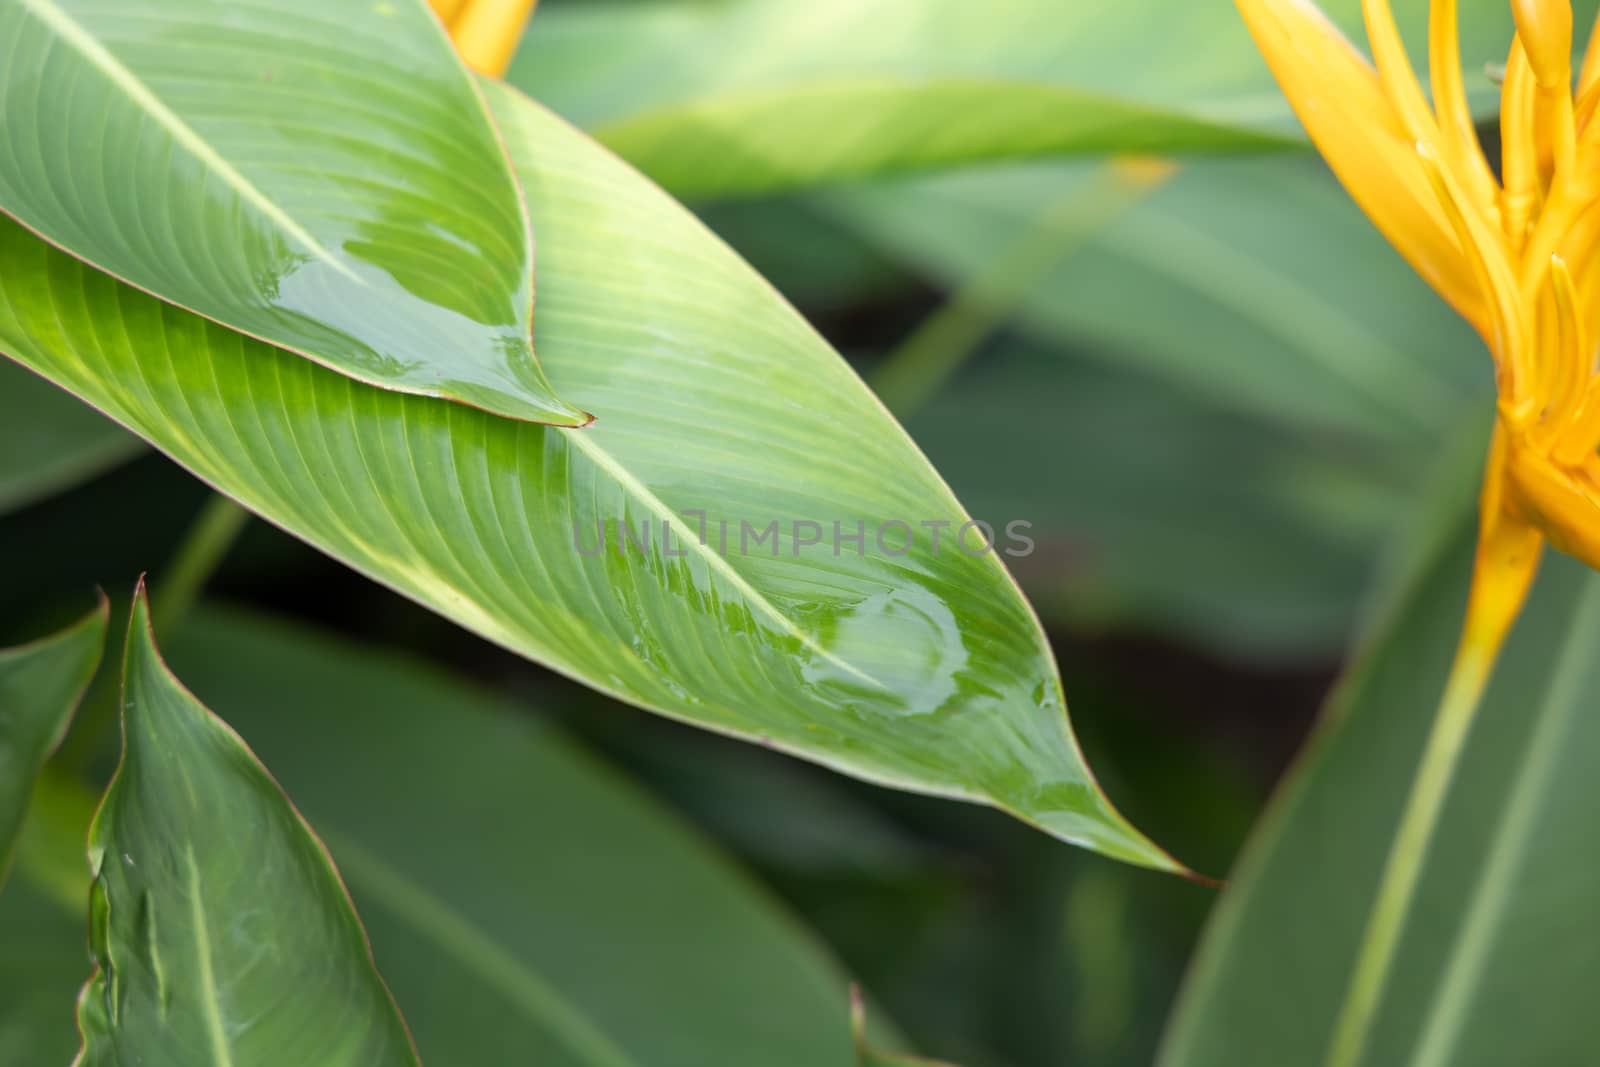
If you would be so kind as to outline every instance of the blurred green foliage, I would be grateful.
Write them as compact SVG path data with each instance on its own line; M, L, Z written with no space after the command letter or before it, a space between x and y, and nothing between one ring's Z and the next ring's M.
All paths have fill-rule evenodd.
M1013 0L946 25L911 4L886 5L902 34L852 32L867 4L547 2L513 76L673 188L699 195L695 209L873 381L930 348L906 343L949 308L936 358L895 411L971 512L994 521L1028 520L1039 551L1013 566L1058 648L1076 726L1107 790L1136 822L1205 874L1226 873L1368 610L1382 559L1454 441L1476 446L1491 387L1482 345L1396 258L1303 147L1241 31L1205 5L1084 5L1126 21L1052 46L1035 28L1063 31L1059 6ZM795 1063L846 1059L845 972L865 986L883 1037L970 1067L1129 1067L1151 1063L1215 892L1068 849L994 813L877 789L625 708L477 640L258 523L220 565L208 606L174 639L175 661L206 698L228 708L315 821L325 818L422 1049L463 1056L478 1042L543 1040L506 1017L474 1022L451 998L468 996L472 982L376 883L394 869L466 917L489 946L536 965L636 1047L674 1050L644 1064L687 1062L662 1005L692 1017L752 998L719 1036L748 1063L762 1036L790 1027ZM124 594L141 571L168 559L206 494L168 461L139 451L122 433L9 364L0 364L0 552L21 561L0 584L0 636L19 639L70 619L93 584ZM1273 148L1272 156L1190 159L1141 195L1105 199L1105 159L1039 160L944 168L969 157L1099 152L1094 137L946 144L922 155L907 137L891 159L801 153L863 69L903 78L1027 72L1036 107L1090 90L1217 148ZM71 1047L62 1000L85 974L78 926L22 879L0 900L0 984L29 983L29 1000L0 1015L0 1062L49 1062ZM564 917L585 918L639 944L661 923L660 953L716 963L675 991L671 967L589 957ZM565 774L604 798L607 819L572 821L544 789ZM1278 859L1263 875L1284 880L1284 931L1325 868ZM1237 995L1268 995L1275 939L1232 950L1257 982ZM598 899L576 866L650 858ZM1346 791L1365 781L1369 751L1339 749L1331 774ZM790 82L823 89L787 127L773 95ZM1490 57L1508 16L1472 21L1467 53ZM491 860L500 823L536 841ZM762 122L760 167L733 150ZM89 737L84 761L104 773L108 739ZM63 1024L60 1038L17 1024L24 1016ZM352 651L314 624L387 652ZM765 991L792 1014L766 1019ZM489 792L478 767L505 764ZM466 695L441 670L478 680ZM472 729L439 729L452 711Z

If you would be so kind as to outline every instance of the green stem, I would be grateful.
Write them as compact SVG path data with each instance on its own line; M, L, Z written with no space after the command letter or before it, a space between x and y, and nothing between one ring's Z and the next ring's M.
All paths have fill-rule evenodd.
M1492 668L1492 660L1465 642L1455 661L1382 876L1376 904L1365 931L1328 1060L1329 1067L1356 1067L1361 1058L1376 1010L1380 1002L1442 808Z
M154 627L157 633L164 636L172 631L190 611L203 588L213 575L249 520L250 514L225 495L214 494L203 507L165 571L161 575L152 604Z
M1548 799L1541 788L1550 781L1570 739L1575 719L1587 711L1584 690L1587 672L1567 670L1557 672L1555 683L1536 715L1537 724L1507 802L1500 810L1497 825L1461 931L1455 942L1417 1047L1412 1067L1449 1067L1470 1014L1470 1005L1489 966L1495 931L1503 924L1510 902L1515 899L1518 876L1525 872L1537 838L1534 832ZM1583 601L1567 633L1558 663L1583 662L1600 637L1600 600L1591 595Z

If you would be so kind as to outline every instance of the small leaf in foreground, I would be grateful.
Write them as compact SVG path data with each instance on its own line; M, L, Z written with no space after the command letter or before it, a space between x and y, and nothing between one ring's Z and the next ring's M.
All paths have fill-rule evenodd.
M102 595L97 608L63 631L34 643L0 651L0 885L4 882L35 778L64 735L72 715L95 672L103 650L109 615L109 604Z
M375 967L361 922L323 846L237 734L190 695L165 666L154 644L148 601L141 586L136 596L124 662L124 755L90 831L90 857L95 876L91 899L91 947L98 967L80 998L79 1022L85 1041L78 1062L86 1067L159 1063L167 1067L279 1067L286 1063L328 1067L418 1067L408 1032Z

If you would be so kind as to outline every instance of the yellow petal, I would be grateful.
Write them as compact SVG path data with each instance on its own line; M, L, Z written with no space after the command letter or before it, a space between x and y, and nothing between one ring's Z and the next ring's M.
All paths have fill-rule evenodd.
M1384 93L1376 70L1309 0L1236 0L1237 6L1277 80L1309 134L1351 196L1423 278L1485 336L1491 331L1490 315L1472 269L1440 207L1416 153L1416 147Z
M1484 155L1478 138L1464 83L1459 40L1459 16L1457 0L1434 0L1430 8L1429 39L1429 67L1434 99L1437 110L1443 157L1456 172L1474 200L1479 203L1494 203L1496 196L1496 181Z
M1571 70L1570 62L1573 34L1573 21L1570 0L1511 0L1518 35L1523 42L1540 87L1547 89L1566 89L1570 88Z
M448 27L464 5L465 0L429 0L430 5L442 23Z
M535 5L536 0L469 0L467 7L451 22L451 38L468 66L493 78L504 74L519 43L523 29Z
M1514 445L1507 450L1508 488L1514 489L1513 506L1538 526L1554 547L1593 568L1600 569L1600 485L1595 482L1597 461L1593 460L1577 469L1557 466L1547 455L1533 449Z

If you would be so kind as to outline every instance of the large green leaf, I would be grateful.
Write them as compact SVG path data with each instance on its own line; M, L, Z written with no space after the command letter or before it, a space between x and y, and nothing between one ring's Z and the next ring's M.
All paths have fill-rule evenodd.
M302 1063L330 1067L381 1067L419 1064L401 1017L377 973L360 921L323 846L240 738L185 690L157 653L142 587L135 600L123 668L123 758L90 829L90 942L97 966L79 1001L83 1067L160 1063L178 1067L244 1067Z
M773 291L669 199L572 129L509 89L488 88L541 229L545 283L539 335L562 390L608 415L591 429L575 434L492 418L459 406L365 388L121 288L13 227L0 233L0 348L111 414L227 494L332 555L481 634L628 702L787 750L886 785L995 804L1064 837L1134 861L1167 868L1173 863L1129 827L1096 789L1070 732L1048 642L995 552L973 556L952 541L966 517L946 487L853 374ZM917 543L904 557L897 528L859 550L833 535L906 522ZM759 532L779 523L779 541L739 546L742 522ZM937 551L925 522L951 523ZM645 547L616 549L624 524ZM612 547L596 553L597 526L605 528Z
M138 440L54 386L8 361L0 361L0 516L91 477L137 453L141 446Z
M1514 633L1466 747L1399 943L1362 1064L1372 1067L1496 1067L1510 1063L1553 1067L1589 1062L1600 1039L1592 998L1600 983L1600 869L1594 862L1593 771L1600 756L1600 718L1593 693L1600 682L1600 578L1565 557L1552 559ZM1418 560L1366 649L1347 676L1316 737L1260 826L1211 923L1160 1061L1168 1067L1324 1064L1378 885L1454 650L1470 574L1471 524L1469 477L1426 525L1412 554Z
M1231 150L1305 146L1298 128L1231 2L1173 4L1170 0L987 0L818 0L800 5L787 0L660 0L644 3L554 4L533 23L509 74L512 82L583 125L674 191L684 195L724 195L988 159L1118 151ZM1467 0L1462 4L1468 87L1481 110L1491 110L1499 99L1483 65L1506 58L1512 22L1504 0ZM1399 13L1415 57L1426 58L1426 4L1408 4ZM1347 30L1360 30L1360 0L1338 0L1324 5ZM1596 9L1593 0L1578 3L1580 21Z
M1385 244L1318 161L1297 158L1197 161L1113 219L1078 252L1062 260L1020 307L1019 323L1039 336L1162 378L1217 405L1286 424L1300 434L1332 432L1356 441L1414 448L1435 439L1490 382L1490 362L1477 336ZM1092 189L1094 164L1034 163L840 190L821 195L818 204L944 285L958 285L977 275L1073 188Z
M519 418L578 426L588 418L554 396L531 349L532 255L528 218L482 100L423 0L288 0L256 6L208 0L14 0L0 11L0 209L52 242L142 289L369 383L425 395L447 396Z
M73 714L97 668L103 649L110 608L104 597L96 609L71 626L39 642L0 651L0 886L4 883L36 776L64 735Z

